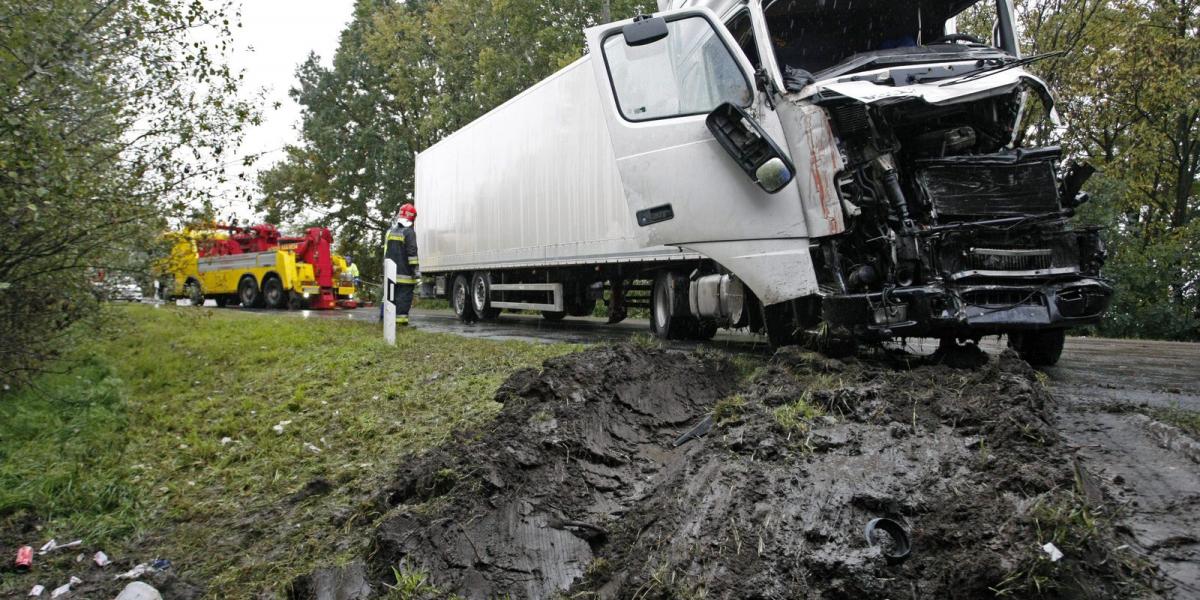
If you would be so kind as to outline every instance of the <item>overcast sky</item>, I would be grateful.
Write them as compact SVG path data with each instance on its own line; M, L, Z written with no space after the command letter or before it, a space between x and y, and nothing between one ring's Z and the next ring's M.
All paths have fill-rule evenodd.
M242 28L234 30L236 49L232 57L232 67L245 69L245 81L248 87L266 89L266 100L262 105L264 124L248 131L241 154L270 152L246 173L249 181L253 182L253 173L270 166L283 155L278 149L299 139L295 129L300 117L300 108L287 94L294 81L296 67L312 52L316 52L325 64L329 64L337 47L340 33L351 18L354 0L242 0ZM249 206L227 206L240 217L250 217ZM279 109L272 108L276 101L282 103Z

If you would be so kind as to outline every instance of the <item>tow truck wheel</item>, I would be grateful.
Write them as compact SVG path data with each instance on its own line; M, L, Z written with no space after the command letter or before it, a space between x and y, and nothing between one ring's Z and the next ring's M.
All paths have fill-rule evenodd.
M186 294L192 306L203 306L205 302L205 298L200 285L197 281L191 280L185 286Z
M267 307L273 309L284 309L287 305L287 295L284 290L280 278L273 276L269 276L264 282L262 290L262 294Z
M471 303L476 315L485 320L493 320L498 317L501 311L490 306L490 274L486 272L477 272L472 276L471 293Z
M287 310L299 310L304 308L304 301L302 295L294 291L290 291L288 294L288 299Z
M471 294L471 289L469 280L467 274L459 274L454 278L451 290L450 301L454 312L460 321L468 322L475 321L477 317L470 298Z
M1065 329L1052 329L1008 334L1008 346L1013 349L1025 360L1031 365L1037 367L1054 366L1061 357L1065 340Z
M238 291L238 297L243 307L250 308L260 308L262 305L262 296L258 285L253 276L248 275L239 280Z

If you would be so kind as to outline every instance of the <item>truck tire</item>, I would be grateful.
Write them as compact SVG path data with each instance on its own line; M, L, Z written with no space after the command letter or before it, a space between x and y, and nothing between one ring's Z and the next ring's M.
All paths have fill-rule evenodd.
M451 306L459 320L465 322L472 322L478 319L470 298L471 294L470 282L467 274L458 274L454 278L451 288L450 299Z
M652 289L650 324L652 332L661 339L672 340L686 339L692 333L697 330L698 323L691 315L687 306L686 289L686 278L681 274L664 270L655 278Z
M551 322L558 322L563 320L567 315L567 313L563 311L541 311L541 314L544 319Z
M1065 340L1065 329L1052 329L1008 334L1008 346L1013 349L1025 360L1031 365L1037 367L1054 366L1061 357Z
M286 309L288 302L288 298L281 281L279 277L275 276L268 276L264 281L262 291L263 301L268 308L275 309Z
M501 311L490 306L490 274L486 272L477 272L472 276L471 291L471 301L472 307L478 317L483 320L493 320L497 318Z
M712 339L715 335L719 328L716 322L709 320L697 321L692 337L698 341L707 341Z
M198 281L192 280L185 285L185 292L192 306L203 306L205 302L205 298L200 285Z
M262 306L263 298L256 280L253 276L247 275L240 280L238 286L238 297L243 307L250 308L259 308Z

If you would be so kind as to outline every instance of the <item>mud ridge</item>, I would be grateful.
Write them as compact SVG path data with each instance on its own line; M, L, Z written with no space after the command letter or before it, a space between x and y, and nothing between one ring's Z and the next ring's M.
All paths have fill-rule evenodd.
M989 598L1004 592L1012 597L1115 598L1152 594L1148 568L1120 551L1123 542L1107 523L1112 509L1049 421L1049 397L1027 365L1008 352L972 370L895 356L837 360L793 349L783 350L745 378L726 357L711 351L686 354L628 344L592 348L513 375L495 395L504 408L494 422L405 466L378 500L386 516L376 530L368 568L376 590L395 583L395 569L425 572L435 587L471 598L550 598L562 593L579 598ZM864 538L864 525L877 516L899 521L909 532L913 549L906 561L891 560ZM707 435L673 448L673 442L710 415L715 423ZM1051 542L1065 557L1053 562L1042 546Z

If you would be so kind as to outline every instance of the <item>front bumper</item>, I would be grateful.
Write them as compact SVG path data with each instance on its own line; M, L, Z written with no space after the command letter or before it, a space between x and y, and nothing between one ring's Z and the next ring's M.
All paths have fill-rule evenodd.
M959 336L964 337L999 334L1025 330L1061 328L1097 323L1109 307L1113 290L1108 280L1096 277L1080 277L1046 283L1011 282L979 284L929 285L891 288L881 292L825 296L822 306L824 320L833 325L848 327L858 335L870 338Z

